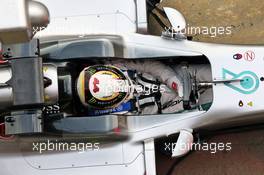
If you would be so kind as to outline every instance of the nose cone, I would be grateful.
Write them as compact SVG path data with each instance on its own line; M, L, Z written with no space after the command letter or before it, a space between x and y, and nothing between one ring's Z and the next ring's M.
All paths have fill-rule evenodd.
M29 18L31 22L32 27L46 27L50 22L50 15L48 10L46 6L43 4L39 2L33 1L28 1L29 14Z

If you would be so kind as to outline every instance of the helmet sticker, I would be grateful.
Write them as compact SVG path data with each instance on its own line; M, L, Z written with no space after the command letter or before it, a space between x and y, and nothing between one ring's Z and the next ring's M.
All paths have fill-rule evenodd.
M115 107L126 101L130 94L133 93L130 89L131 84L129 84L129 78L119 69L113 66L103 65L94 65L96 66L91 66L84 69L80 74L79 80L83 79L83 85L81 85L81 81L77 81L77 91L82 103L86 106L92 107L98 109L107 109ZM84 86L84 89L78 88Z

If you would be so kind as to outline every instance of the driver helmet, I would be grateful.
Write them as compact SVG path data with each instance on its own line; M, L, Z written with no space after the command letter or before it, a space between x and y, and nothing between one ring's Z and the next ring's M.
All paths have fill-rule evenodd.
M109 109L117 107L123 103L127 102L129 100L133 97L133 87L131 79L122 71L118 68L113 66L107 65L93 65L95 66L90 66L83 69L79 75L77 82L77 93L79 97L81 102L84 106L91 107L97 109Z

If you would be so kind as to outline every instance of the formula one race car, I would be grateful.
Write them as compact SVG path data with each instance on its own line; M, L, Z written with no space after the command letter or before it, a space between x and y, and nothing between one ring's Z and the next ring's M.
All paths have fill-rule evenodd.
M29 2L29 13L25 13L24 21L17 21L17 25L10 25L8 31L6 25L9 19L0 23L0 38L2 42L2 57L0 67L0 84L1 138L7 140L29 136L45 139L48 134L59 136L66 134L72 137L92 137L96 140L101 138L104 140L118 138L126 142L111 146L94 153L88 151L81 154L72 153L52 154L46 154L42 157L23 150L13 158L8 155L0 158L1 165L5 161L6 169L3 174L10 174L9 168L14 160L21 163L21 172L35 174L84 174L91 171L97 174L103 174L107 172L115 173L121 170L127 174L136 174L134 168L138 167L137 174L154 174L155 157L153 147L153 139L179 133L178 142L189 144L193 142L193 132L203 128L212 129L236 126L251 123L257 123L263 120L264 105L262 101L264 97L263 46L248 46L213 44L194 42L179 32L186 27L185 20L179 12L171 8L160 9L155 5L159 2L140 0L132 1L115 0L116 3L101 0L92 2L93 6L89 6L90 1L61 1L41 0L42 4L38 2L21 0L15 8L19 9L15 15L21 15L27 9L24 5ZM167 18L173 28L162 33L162 37L147 35L148 15L152 14L162 27L168 27L153 13L153 9ZM175 145L173 156L182 156L190 150L179 150L179 145ZM44 4L50 9L51 22L47 28L50 16ZM26 42L32 35L36 31L34 39ZM62 4L64 4L63 10L58 10ZM99 171L98 166L103 166ZM112 155L116 154L115 159Z

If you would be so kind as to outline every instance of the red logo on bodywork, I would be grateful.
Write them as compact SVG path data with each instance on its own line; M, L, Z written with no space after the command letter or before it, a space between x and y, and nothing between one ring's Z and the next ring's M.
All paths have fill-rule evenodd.
M252 51L248 51L244 54L245 60L249 61L253 61L255 58L255 53Z
M94 86L93 92L95 93L99 92L100 89L99 88L97 85L99 85L100 82L99 81L97 78L94 78L93 84Z
M174 90L178 90L178 86L177 83L173 82L172 85L172 89Z

